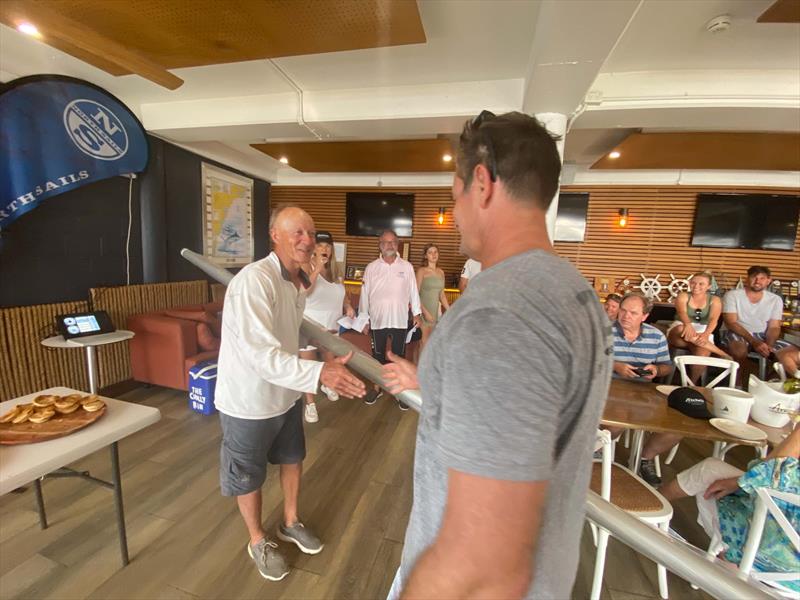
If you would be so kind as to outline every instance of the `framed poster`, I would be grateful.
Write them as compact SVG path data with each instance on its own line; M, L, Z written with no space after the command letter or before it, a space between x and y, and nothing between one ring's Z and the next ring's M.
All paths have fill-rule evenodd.
M245 265L252 262L254 253L252 225L252 210L253 180L207 163L202 163L203 203L203 253L206 258L223 267Z

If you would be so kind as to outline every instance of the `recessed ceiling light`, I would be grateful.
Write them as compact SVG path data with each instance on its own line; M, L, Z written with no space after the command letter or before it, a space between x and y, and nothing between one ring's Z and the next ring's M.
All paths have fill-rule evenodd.
M611 159L616 159L620 157L621 155L622 154L618 151L613 151L609 153L608 157Z
M41 34L34 24L28 22L23 22L17 25L17 29L21 32L27 35L34 37L41 38Z
M279 162L280 162L283 164L289 164L289 161L287 157L285 156L283 156L279 158Z
M444 154L442 158L443 161L448 163L452 161L452 156L449 154Z

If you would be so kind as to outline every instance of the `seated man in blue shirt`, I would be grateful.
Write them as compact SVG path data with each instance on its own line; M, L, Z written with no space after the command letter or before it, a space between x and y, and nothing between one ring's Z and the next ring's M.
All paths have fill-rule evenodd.
M612 326L614 341L614 377L646 382L650 382L656 377L670 375L672 366L665 335L654 326L644 323L652 308L652 301L639 293L629 293L621 300L617 320ZM654 459L658 455L670 449L681 440L681 436L660 433L649 436L642 452L642 459L639 467L642 478L652 485L659 485L661 481L656 472Z

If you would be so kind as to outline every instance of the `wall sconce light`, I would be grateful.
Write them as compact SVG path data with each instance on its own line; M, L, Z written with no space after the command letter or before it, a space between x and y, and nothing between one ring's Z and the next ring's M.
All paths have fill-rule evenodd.
M628 218L629 210L626 208L620 208L618 214L618 225L625 228L628 222Z
M444 224L445 216L445 209L444 207L440 207L438 213L437 221L439 225L443 225Z

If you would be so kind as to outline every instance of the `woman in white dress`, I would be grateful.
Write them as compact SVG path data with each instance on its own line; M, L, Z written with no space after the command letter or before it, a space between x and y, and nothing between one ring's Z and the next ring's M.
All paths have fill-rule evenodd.
M308 318L334 334L338 333L338 321L344 313L352 318L355 314L347 293L336 261L332 234L320 230L316 235L316 246L310 263L304 267L312 284L307 292L304 317ZM320 351L314 346L310 345L300 350L300 358L315 360L329 360L335 357L327 351ZM310 423L318 422L318 414L314 394L306 393L305 398L306 403L304 413L305 420ZM321 390L331 402L339 399L338 393L322 385Z

